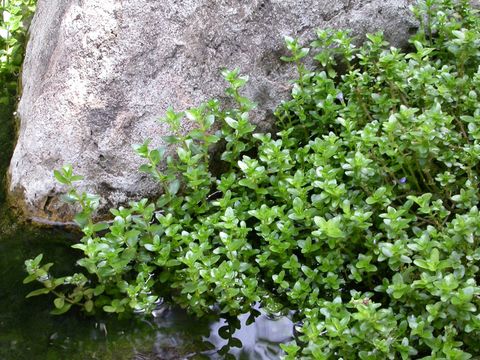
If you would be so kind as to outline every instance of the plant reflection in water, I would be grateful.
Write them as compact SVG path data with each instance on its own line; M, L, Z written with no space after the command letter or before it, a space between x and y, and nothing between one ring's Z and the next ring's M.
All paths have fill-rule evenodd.
M159 309L151 326L158 329L155 343L151 352L137 352L135 359L139 360L143 359L147 360L160 359L170 360L177 359L188 359L192 360L211 359L271 360L280 358L282 352L279 345L290 341L293 336L293 323L288 316L271 317L257 306L249 313L241 315L237 318L223 318L210 321L208 326L202 326L191 319L180 310L166 306ZM192 331L196 326L195 334L199 340L191 352L182 354L176 353L175 349L186 349L185 339L189 335L180 331L174 334L169 334L167 330L175 327L175 323L184 323L186 330Z

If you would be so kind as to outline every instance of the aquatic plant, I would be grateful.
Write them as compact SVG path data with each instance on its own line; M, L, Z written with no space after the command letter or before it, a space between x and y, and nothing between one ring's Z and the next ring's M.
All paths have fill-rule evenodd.
M62 313L77 305L90 314L100 309L109 313L150 312L162 296L200 316L210 311L236 315L259 303L272 314L294 309L297 322L295 342L284 344L285 358L404 359L468 359L480 353L479 209L480 104L477 93L480 86L480 17L467 1L426 0L413 9L421 23L418 33L411 38L412 51L405 53L388 45L381 34L371 34L359 48L346 31L318 30L317 39L307 47L295 39L285 38L290 55L283 58L296 64L300 76L293 84L291 99L281 104L275 113L279 130L276 134L256 133L248 117L254 106L240 91L247 80L238 70L222 72L229 85L227 92L238 105L226 109L216 100L178 114L170 109L163 120L169 123L174 133L164 140L176 146L176 155L168 154L164 148L152 149L147 141L134 149L146 163L139 168L161 182L165 193L153 203L145 199L112 211L113 223L96 223L91 219L100 198L76 190L75 181L80 179L68 165L54 175L69 188L66 199L82 208L76 219L85 237L75 247L84 254L77 263L84 272L57 279L50 274L51 264L41 265L42 256L26 261L27 281L41 281L42 287L29 295L54 293L55 313ZM187 134L178 133L179 123L186 118L199 126ZM319 66L313 70L302 64L305 57L312 56ZM218 166L212 171L212 157Z

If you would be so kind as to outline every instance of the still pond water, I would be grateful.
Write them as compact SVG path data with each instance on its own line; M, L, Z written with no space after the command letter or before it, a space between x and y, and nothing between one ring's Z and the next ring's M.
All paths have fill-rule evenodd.
M59 316L49 315L53 299L45 296L26 299L25 295L36 288L35 284L22 285L22 280L26 276L23 266L24 260L43 252L45 262L53 262L56 275L68 274L76 271L72 267L79 252L70 248L70 244L78 239L79 234L67 233L58 229L40 229L17 223L5 205L4 184L1 180L0 201L0 360L40 360L67 359L71 360L106 359L157 359L161 360L180 359L279 359L281 355L279 344L291 340L293 325L289 318L283 317L272 319L259 310L230 320L215 318L198 319L171 305L162 305L155 317L122 319L114 317L86 317L77 312ZM13 130L11 118L0 112L0 178L4 178L12 148Z

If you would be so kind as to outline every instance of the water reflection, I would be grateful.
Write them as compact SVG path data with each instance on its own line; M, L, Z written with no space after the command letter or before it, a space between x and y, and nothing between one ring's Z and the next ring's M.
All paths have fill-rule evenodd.
M282 354L279 344L289 342L293 336L293 324L289 317L270 317L263 310L256 306L251 313L241 315L237 318L223 318L210 321L207 327L199 327L187 317L182 320L182 311L175 309L165 310L162 315L156 318L155 322L159 329L153 351L149 353L138 353L136 359L189 359L193 360L208 359L270 360L279 359ZM192 352L181 355L172 353L169 349L185 349L185 338L186 334L192 339L191 335L198 336L197 349L192 349ZM166 336L165 330L170 329L180 323L186 324L187 333L178 332ZM209 348L204 351L200 348Z
M212 324L210 328L210 334L207 341L215 346L216 354L210 351L211 359L221 359L226 358L251 360L255 359L262 360L279 359L281 354L281 350L278 344L290 341L292 337L293 323L288 317L270 317L262 310L257 308L250 314L243 314L237 319L228 321L224 319L218 321Z

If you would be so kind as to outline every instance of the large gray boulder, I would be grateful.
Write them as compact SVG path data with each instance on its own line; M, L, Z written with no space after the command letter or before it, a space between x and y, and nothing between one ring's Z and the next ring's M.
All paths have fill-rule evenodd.
M22 75L23 91L18 110L20 121L19 139L9 169L11 199L22 208L28 217L63 222L71 217L71 210L62 204L59 195L65 190L53 180L52 171L68 163L73 165L77 173L85 176L84 187L104 198L104 208L124 203L131 199L155 195L159 187L147 177L136 171L141 161L132 151L131 144L141 142L146 138L154 138L153 144L159 144L159 137L169 132L167 126L156 121L170 105L179 111L198 104L207 98L223 96L225 84L219 73L222 68L239 68L251 78L245 92L259 105L253 118L260 128L268 128L271 112L280 101L288 96L289 80L294 75L291 65L283 63L279 58L283 53L283 37L288 34L308 40L314 37L316 28L350 28L360 36L368 32L383 30L393 45L403 46L416 24L409 11L409 0L126 0L38 0L38 9L32 23L31 34Z

